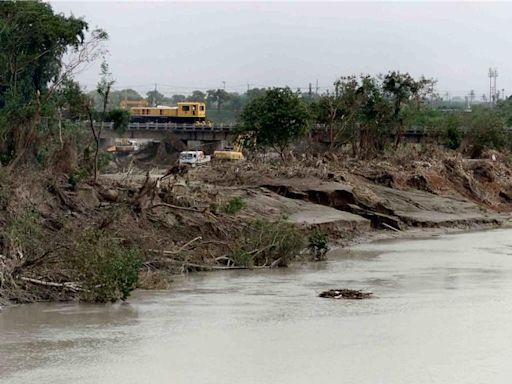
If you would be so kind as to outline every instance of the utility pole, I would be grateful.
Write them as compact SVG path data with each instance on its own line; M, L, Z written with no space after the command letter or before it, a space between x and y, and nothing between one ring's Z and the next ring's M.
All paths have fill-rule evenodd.
M309 85L309 89L308 92L309 98L311 101L312 95L312 85L310 81Z
M318 95L319 89L318 83L318 79L316 79L315 93Z
M473 90L471 90L469 94L470 106L471 106L475 98L475 91Z
M223 90L227 89L226 88L226 81L222 81L223 85Z
M491 106L494 105L497 100L496 84L496 80L498 76L498 72L496 68L495 68L490 67L489 70L488 74L489 80L489 103Z
M155 81L154 88L154 92L153 96L152 105L154 107L156 107L156 98L157 88L157 84Z
M247 91L248 93L250 89L250 85L248 82L247 84Z

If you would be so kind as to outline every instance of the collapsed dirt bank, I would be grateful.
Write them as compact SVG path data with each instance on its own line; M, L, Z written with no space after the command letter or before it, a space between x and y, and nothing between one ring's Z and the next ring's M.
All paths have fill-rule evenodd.
M464 229L499 226L507 222L512 205L512 171L507 156L493 153L477 161L434 151L429 156L415 153L409 156L366 162L332 156L295 159L287 163L254 161L239 163L216 163L196 169L173 168L146 174L142 173L102 175L96 183L71 184L67 175L28 172L20 175L3 175L0 197L0 222L3 228L0 255L0 300L20 302L76 299L99 287L105 288L114 280L108 257L115 255L124 268L124 254L136 249L140 262L137 286L141 288L168 288L173 275L192 271L286 266L307 244L307 237L315 230L327 234L331 243L342 246L352 241L406 233L412 229L417 232L426 229ZM98 297L106 301L126 293L122 291L113 296L103 290ZM97 281L88 289L87 280Z

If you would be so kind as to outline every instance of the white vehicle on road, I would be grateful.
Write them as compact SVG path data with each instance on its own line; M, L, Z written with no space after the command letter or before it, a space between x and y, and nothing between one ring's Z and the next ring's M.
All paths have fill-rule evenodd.
M179 158L179 164L188 164L193 166L206 164L210 162L211 160L211 156L209 155L205 155L203 151L184 151L180 153Z

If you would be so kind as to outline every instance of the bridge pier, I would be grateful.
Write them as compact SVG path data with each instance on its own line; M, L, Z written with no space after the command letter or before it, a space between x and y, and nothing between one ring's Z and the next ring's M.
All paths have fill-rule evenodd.
M203 143L203 141L199 140L187 140L187 149L190 150L198 150L202 149Z

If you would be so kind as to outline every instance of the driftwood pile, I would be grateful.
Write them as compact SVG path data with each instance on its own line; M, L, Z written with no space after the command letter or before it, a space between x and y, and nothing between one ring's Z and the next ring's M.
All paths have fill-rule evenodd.
M373 294L370 292L366 292L358 290L346 289L332 289L330 290L324 291L319 294L319 297L323 298L340 299L358 299L356 300L368 298Z

